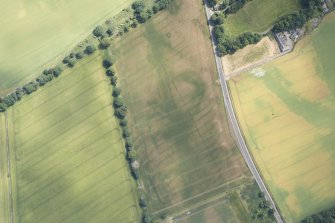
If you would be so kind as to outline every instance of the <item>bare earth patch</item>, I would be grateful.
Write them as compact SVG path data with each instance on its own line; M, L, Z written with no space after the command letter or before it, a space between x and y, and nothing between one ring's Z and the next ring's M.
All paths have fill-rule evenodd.
M244 49L238 50L235 54L231 55L227 55L222 58L222 62L226 76L234 76L240 74L240 73L270 61L280 54L278 46L276 42L268 37L264 37L259 43L245 47Z

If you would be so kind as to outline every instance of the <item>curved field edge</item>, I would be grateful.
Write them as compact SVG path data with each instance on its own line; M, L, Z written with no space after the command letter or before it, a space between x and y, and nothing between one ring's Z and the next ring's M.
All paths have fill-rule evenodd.
M0 64L0 91L6 92L10 89L14 89L23 84L41 72L45 68L49 67L58 62L64 53L66 53L87 36L93 30L94 26L115 15L125 8L129 7L133 0L101 0L97 2L90 0L78 1L80 0L68 1L31 1L27 2L20 0L12 1L0 0L2 6L0 10L1 28L6 31L2 32L0 39L0 57L2 58ZM17 66L18 62L21 65Z
M298 221L309 215L330 207L334 204L335 198L332 192L335 185L335 155L332 149L334 129L333 118L335 103L333 99L334 89L334 80L333 76L334 64L331 59L334 55L332 49L334 45L333 41L335 34L332 28L335 22L335 17L333 13L326 16L318 29L299 43L293 53L277 59L270 63L259 68L264 76L254 76L255 72L248 72L238 77L232 78L229 83L237 114L247 142L267 183L287 221Z
M67 70L57 79L51 82L32 95L25 97L19 104L14 106L10 120L13 124L13 130L11 136L15 143L11 149L16 159L16 184L17 192L16 205L18 222L76 222L80 221L89 222L103 222L107 221L128 222L138 222L139 216L136 194L132 178L130 177L119 128L114 116L111 104L111 91L106 78L99 53L80 61L75 68Z

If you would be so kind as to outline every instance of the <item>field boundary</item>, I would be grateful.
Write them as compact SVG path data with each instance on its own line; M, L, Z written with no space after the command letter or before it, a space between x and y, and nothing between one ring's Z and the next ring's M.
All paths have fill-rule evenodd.
M138 199L137 192L134 187L140 188L138 182L136 182L132 176L129 166L127 166L126 169L128 180L130 181L131 187L131 192L135 201L139 200ZM120 140L122 144L123 147L121 148L126 148L125 140L123 139L122 134L122 130L119 124L118 123L116 128L120 135ZM107 76L105 75L103 75L104 80L110 92L113 92L113 87L112 85L108 84L110 82ZM135 208L139 217L141 216L141 211L138 205L135 205ZM127 150L123 149L122 152L123 155L126 155ZM114 116L113 117L117 123L118 119ZM111 105L113 102L113 97L111 97ZM114 109L115 108L111 107L111 110L114 111ZM101 58L103 57L101 56L100 56ZM127 164L127 161L126 162Z
M274 197L267 184L259 167L258 166L257 162L255 161L254 163L256 168L259 173L259 174L263 181L265 186L266 187L268 192L271 196L272 197ZM281 221L282 219L284 223L285 221L286 220L282 217L284 216L279 207L278 204L275 199L272 199L275 205L276 208L277 206L277 210L281 218ZM248 145L249 147L248 142L246 139L243 131L241 131L241 134L243 138L246 143L247 147ZM252 160L255 160L253 152L250 150L249 154L251 155ZM241 126L240 121L240 120L237 115L236 121L237 119L238 126ZM233 99L232 101L232 105L235 111L235 103ZM228 85L227 85L230 96L231 94L230 86Z
M153 212L153 215L157 215L163 212L173 208L186 202L192 201L192 200L202 196L208 195L207 194L225 187L225 186L229 186L229 185L239 181L248 178L244 176L242 176L240 177L235 179L217 186L211 189L196 195L191 197L187 199L185 199L177 203ZM200 201L201 202L197 202L193 205L189 206L186 208L184 209L189 209L190 207L195 206L201 205L202 202ZM219 195L224 196L223 194L227 192L222 192L224 193L219 193ZM211 199L211 197L210 197L205 200L212 200ZM211 201L207 201L209 202Z
M210 32L211 41L216 64L217 72L218 70L219 77L222 93L229 118L232 123L233 129L237 137L240 151L245 161L253 175L261 191L265 193L265 198L270 202L272 207L270 207L274 209L274 216L279 223L284 222L282 218L281 212L278 211L279 209L277 204L272 197L272 195L269 191L267 186L264 182L263 177L259 171L257 164L255 164L254 159L249 151L245 142L245 139L243 134L239 127L239 123L236 117L233 104L231 101L229 88L227 84L221 60L216 53L215 49L215 45L214 38L212 31L212 27L209 22L212 12L206 3L208 2L205 0L205 11L207 19L208 28Z
M7 111L5 111L4 115L5 119L5 123L6 141L6 150L7 168L8 187L8 197L9 203L10 219L10 223L14 223L14 216L13 197L12 189L11 168L11 164L9 143L8 124L8 118Z

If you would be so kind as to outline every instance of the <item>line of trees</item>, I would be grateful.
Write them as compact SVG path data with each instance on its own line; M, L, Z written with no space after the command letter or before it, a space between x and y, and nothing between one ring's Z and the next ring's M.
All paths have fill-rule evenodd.
M261 192L256 182L255 181L251 184L245 185L241 192L241 197L245 200L248 205L248 209L250 212L250 216L252 220L252 222L265 223L275 223L276 221L274 215L274 211L271 207L268 201L266 201L265 197L263 192Z
M258 43L261 39L262 35L255 33L249 33L251 32L244 33L239 36L235 38L232 38L226 35L225 32L224 23L227 13L232 13L243 7L247 0L236 0L231 2L226 6L225 3L221 3L221 5L224 5L224 8L228 7L225 12L220 11L215 13L211 16L210 21L209 21L213 27L213 35L216 41L216 51L219 56L223 56L229 54L233 54L239 49L241 49L250 44L254 44ZM219 4L214 0L210 1L209 0L209 4ZM233 5L238 5L238 7L234 8Z
M78 44L82 47L75 47L78 48L74 50L68 55L63 58L62 63L52 68L44 70L38 77L30 81L23 86L18 88L13 92L5 96L0 98L0 112L4 112L8 108L12 106L17 102L21 100L24 95L28 95L38 90L39 87L43 86L54 79L61 75L66 67L73 68L77 62L87 56L93 54L97 50L95 45L97 45L100 50L108 48L111 44L111 40L106 37L110 37L116 34L115 32L115 28L110 21L106 22L107 26L98 25L92 32L92 34L97 40L98 44L88 40L82 41L86 44Z
M213 34L215 38L217 47L216 48L217 52L219 56L223 56L229 54L233 54L239 49L241 49L245 47L250 44L254 44L258 43L261 39L262 37L263 36L257 33L249 33L251 32L244 33L239 36L235 38L231 38L225 35L224 28L222 25L216 25L213 30Z
M232 0L228 1L216 0L208 0L207 2L210 8L211 7L218 7L219 10L224 10L224 12L226 15L235 13L245 5L248 1L253 1L251 0Z
M154 14L166 8L172 0L155 0L154 6L150 7L142 0L138 0L138 1L133 2L132 7L134 15L134 16L139 23L143 23L150 19L152 16Z
M20 101L23 96L28 95L38 90L38 88L43 86L55 78L59 77L65 68L63 65L59 64L49 69L45 69L42 73L33 80L18 88L13 92L5 96L0 98L0 112L6 111L9 107L13 106L16 102ZM96 50L94 46L89 44L81 51L72 52L68 55L63 58L62 63L70 68L74 67L76 62L81 59L85 57L85 55L91 55Z
M49 82L55 78L56 78L61 74L63 70L60 66L56 66L56 67L46 70L43 71L41 75L40 75L34 80L27 83L22 87L18 88L13 92L1 98L0 99L0 112L2 112L6 111L9 107L13 106L16 102L20 101L21 99L24 95L28 95L36 91L39 87L44 85L48 82Z
M121 95L121 90L118 86L118 79L115 70L113 66L116 61L116 57L112 55L107 57L102 61L102 65L105 69L106 76L108 77L113 89L112 91L114 114L119 121L119 125L122 132L126 153L126 158L129 164L131 174L134 180L138 181L140 177L139 168L139 163L137 159L137 154L132 140L130 131L128 127L127 114L128 110ZM85 57L85 55L92 55L96 50L96 46L85 39L86 45L82 50L72 52L62 60L62 64L45 71L34 80L26 84L21 88L19 88L14 92L0 99L0 112L4 111L9 107L13 105L18 101L26 94L30 94L38 89L39 87L44 85L60 75L66 67L73 68L77 61ZM106 23L109 27L98 25L92 32L93 37L99 41L98 48L102 50L107 49L111 44L111 40L107 37L112 37L113 35L122 36L124 30L120 30L116 33L114 26L112 26L110 21L106 21ZM142 16L150 18L149 14L156 13L161 10L165 9L172 0L156 0L153 7L148 12L143 1L137 1L132 4L132 7L137 20L142 23L148 20L141 18ZM151 218L144 193L140 191L139 205L142 209L142 216L141 221L144 223L152 223L152 218ZM138 27L136 21L134 21L130 27L134 28ZM146 15L143 13L149 13Z
M298 12L287 15L282 17L275 23L273 28L271 30L275 33L292 30L297 28L301 28L309 19L320 16L323 12L322 3L323 5L323 0L302 0L300 1L302 9Z
M313 215L308 217L303 220L302 219L302 223L335 223L335 206L327 210L321 211L320 213L314 214Z
M102 65L105 69L106 75L109 81L112 86L112 93L113 101L112 105L114 109L114 113L115 117L119 120L119 126L121 130L123 139L124 139L124 143L126 154L126 158L128 162L131 174L135 181L138 181L140 177L139 166L139 162L137 158L137 154L133 143L130 131L128 126L127 113L128 110L123 99L121 94L121 90L118 86L118 79L115 70L113 66L116 60L115 56L109 56L103 60ZM152 221L147 205L147 202L144 194L141 193L139 201L139 205L142 210L142 223L151 223Z

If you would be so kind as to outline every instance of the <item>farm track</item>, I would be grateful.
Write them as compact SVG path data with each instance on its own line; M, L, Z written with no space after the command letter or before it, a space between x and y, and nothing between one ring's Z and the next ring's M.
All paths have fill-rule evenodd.
M249 152L245 142L237 120L231 100L223 69L221 59L215 52L215 45L214 38L212 34L212 28L209 23L210 17L212 13L211 9L207 6L207 1L205 0L204 3L207 20L207 22L209 29L216 65L220 81L222 93L224 101L225 106L228 114L228 117L232 127L238 143L238 146L244 159L255 179L260 189L265 195L266 200L270 202L271 207L274 211L274 215L278 223L283 223L282 218L271 195L266 186Z
M9 201L10 219L10 223L14 223L13 198L12 190L11 171L11 163L10 154L9 143L8 124L8 120L7 111L3 114L5 114L5 121L6 139L6 151L7 165L7 169L8 187L8 193L9 191L8 197Z

